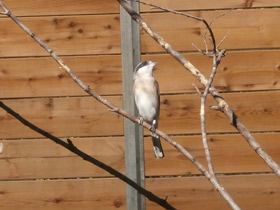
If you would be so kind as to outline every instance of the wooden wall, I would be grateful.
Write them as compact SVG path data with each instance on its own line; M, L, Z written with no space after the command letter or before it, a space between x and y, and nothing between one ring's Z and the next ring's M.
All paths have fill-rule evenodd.
M55 135L64 139L71 137L75 145L87 153L120 171L125 172L124 158L123 119L85 94L42 49L10 20L5 17L0 17L0 98L6 104L36 125ZM179 9L210 20L229 9L234 8L231 12L214 21L213 28L219 42L225 34L230 33L220 47L227 49L228 53L221 63L214 83L245 124L268 153L280 164L280 100L280 41L279 36L280 0L247 1L243 0L214 1L200 0L191 0L187 3L182 0L159 1L152 0L148 1L173 9ZM125 184L100 169L85 162L71 153L22 125L0 109L0 142L5 146L0 156L0 209L6 210L15 209L52 209L126 209ZM116 0L99 1L95 0L35 0L4 0L3 2L33 31L61 56L79 77L92 88L116 105L122 106L122 91L120 45L119 6ZM242 209L278 209L280 205L280 181L254 152L220 112L207 110L207 126L214 165L220 180ZM201 161L205 163L201 140L199 122L199 96L195 93L192 83L199 85L175 60L164 52L152 39L142 32L142 59L151 59L159 62L155 74L161 89L161 111L159 127L187 148ZM178 209L229 209L226 203L194 166L167 143L163 142L166 158L162 160L156 160L153 155L150 139L145 137L145 146L146 188L162 198L168 197L168 201ZM177 16L142 6L143 18L205 74L209 75L211 68L211 59L202 56L191 46L191 42L202 48L204 28L202 24L184 17ZM154 210L162 208L147 200L147 210ZM209 96L208 105L216 104Z

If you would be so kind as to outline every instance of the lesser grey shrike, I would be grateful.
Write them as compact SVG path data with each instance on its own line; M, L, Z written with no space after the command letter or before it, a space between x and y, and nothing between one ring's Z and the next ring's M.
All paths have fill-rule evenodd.
M160 101L159 86L157 80L153 76L153 70L157 63L152 61L143 61L137 65L134 71L133 78L133 89L135 101L137 107L141 118L147 122L152 125L151 134L153 143L154 153L156 158L163 158L164 156L159 136L153 132L157 129L160 109Z

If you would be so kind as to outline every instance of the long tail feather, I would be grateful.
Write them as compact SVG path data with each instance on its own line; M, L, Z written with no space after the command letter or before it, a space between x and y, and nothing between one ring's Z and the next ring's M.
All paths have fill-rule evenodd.
M152 139L153 143L154 153L156 158L164 158L164 154L161 143L159 136L155 134L152 134Z

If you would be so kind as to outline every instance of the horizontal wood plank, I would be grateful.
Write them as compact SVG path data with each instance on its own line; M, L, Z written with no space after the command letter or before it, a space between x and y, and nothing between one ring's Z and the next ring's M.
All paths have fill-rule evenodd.
M232 51L227 53L227 55L223 58L219 67L213 84L220 91L231 91L262 90L279 89L280 87L279 81L280 75L280 64L279 60L280 50L270 50L268 51L242 51L236 52ZM174 58L169 55L155 54L152 55L148 55L141 57L144 59L149 59L157 61L158 65L156 66L155 75L159 83L161 93L177 93L196 92L192 84L194 83L201 88L201 86L192 75L188 72ZM207 77L209 77L212 67L212 60L199 54L191 53L184 53L183 55Z
M5 103L32 123L49 132L57 136L102 136L123 135L123 118L120 116L108 110L109 109L91 97L76 97L74 98L44 98L25 100L27 99L9 100L3 102ZM7 114L1 109L0 116L1 124L5 122L5 126L1 126L0 131L0 136L6 138L14 137L18 138L43 137L20 123L11 116ZM117 106L121 106L122 97L109 97L108 100Z
M37 1L29 0L23 0L19 1L15 0L3 0L7 7L8 6L10 10L18 16L26 16L59 15L70 15L74 14L78 15L91 14L117 13L119 13L119 3L115 0L108 0L104 1L94 0L50 0L46 2L45 0L35 0Z
M2 100L9 106L28 120L40 127L58 136L104 136L123 135L123 131L122 116L116 114L110 111L106 107L90 97L72 97L68 98L42 98L28 99ZM267 91L263 92L229 93L222 95L236 112L241 121L252 131L279 131L280 125L279 114L280 110L280 106L279 102L280 92L276 91ZM184 94L180 95L161 95L161 108L159 124L159 129L169 134L189 134L200 133L200 121L199 114L200 100L197 94ZM11 138L35 138L41 136L23 125L2 110L0 110L0 118L2 126L0 128L0 139ZM237 131L230 125L228 120L222 113L207 109L207 131L216 133L231 132ZM122 96L106 97L109 102L121 107ZM216 104L210 96L206 107Z
M74 15L94 14L115 13L119 13L119 3L115 0L108 0L104 1L94 0L78 0L80 1L72 0L51 0L47 2L43 0L23 0L19 1L15 0L5 0L4 3L18 16L31 16L54 15ZM252 1L234 0L222 1L216 0L211 2L204 0L191 0L186 3L184 0L162 1L150 0L147 2L171 9L180 10L187 10L210 9L239 8L271 7L276 6L280 6L279 0L266 0ZM156 11L153 9L149 6L141 6L141 11Z
M38 17L34 18L26 17L20 18L23 22L55 51L59 55L109 54L120 54L120 26L118 13L111 15L95 15L73 16L56 16ZM239 10L233 11L215 21L213 28L218 43L230 30L230 34L220 47L230 49L242 49L251 48L255 49L264 48L279 48L280 44L279 40L277 36L280 32L277 23L280 14L279 9L243 10ZM203 50L204 46L203 41L204 27L200 22L187 19L181 16L176 16L172 14L159 13L153 14L143 14L144 19L171 44L178 50L185 51L191 51L195 50L191 43L194 43ZM1 27L0 34L2 38L0 41L1 48L0 53L0 57L31 56L44 56L48 54L11 21L7 18L1 18L0 23ZM142 31L142 52L146 53L163 51L159 45ZM224 11L200 11L190 13L204 18L210 20L220 15ZM176 30L176 39L173 37ZM261 19L255 17L262 17Z
M0 59L0 98L33 97L58 96L69 96L86 95L60 67L50 58L12 58L10 59ZM216 75L214 84L218 90L223 91L269 90L274 89L280 89L280 73L279 50L272 50L270 51L251 51L229 52L222 61ZM122 82L121 57L118 55L110 56L86 56L64 57L63 59L81 79L95 91L103 95L122 94ZM165 54L143 55L142 60L153 60L159 62L156 67L155 76L159 82L160 86L160 90L162 94L173 93L178 93L195 92L192 83L199 85L193 77L175 60L170 56ZM187 58L206 76L210 74L212 63L211 59L195 53L186 53L182 54ZM176 86L173 82L176 81Z
M165 199L168 195L168 201L178 209L226 209L231 209L218 193L205 178L199 177L194 177L190 178L177 178L155 179L147 180L147 189L149 189ZM278 178L274 175L253 175L249 176L221 176L219 179L234 200L240 205L241 209L248 209L252 210L259 209L259 210L266 209L272 210L273 209L277 209L280 204L279 196L280 194L280 183ZM147 203L148 209L155 210L160 210L161 208L149 202Z
M59 55L70 55L93 54L109 54L120 53L120 31L119 14L115 14L111 15L95 15L73 16L58 16L36 17L24 17L19 19L30 28L41 39ZM49 55L40 46L11 20L7 18L1 18L0 23L1 27L0 34L1 38L0 43L1 47L0 54L1 57L17 56L42 56Z
M1 209L6 210L14 209L18 208L23 209L34 210L39 208L44 210L77 209L126 209L125 204L125 185L116 179L82 179L72 180L64 180L24 181L0 182L0 187ZM230 209L227 204L205 178L201 177L191 177L189 178L172 178L150 179L146 181L147 188L162 198L168 197L168 202L178 209ZM280 192L280 188L279 179L273 175L251 175L249 176L223 176L219 177L222 183L242 209L267 210L277 209L280 204L279 198ZM147 201L147 209L152 210L163 209L151 201Z
M16 58L12 59L4 59L0 60L0 87L1 89L0 98L31 97L60 96L68 96L87 95L69 76L52 58ZM64 61L72 70L85 84L89 85L92 89L100 94L122 94L121 56L83 56L81 57L67 57L63 58Z
M243 173L266 172L270 172L271 170L257 154L253 150L247 143L243 137L239 135L228 134L228 135L208 135L209 146L213 163L216 173ZM148 176L177 175L200 174L196 167L173 147L162 139L161 140L165 154L165 158L161 160L154 158L152 143L150 138L145 138L145 169L147 177ZM201 136L174 136L172 138L184 147L195 157L206 166L205 156ZM255 134L254 136L267 153L278 163L280 163L279 147L280 148L279 134Z
M222 95L236 113L239 118L247 127L251 131L277 131L279 128L279 109L280 105L278 99L280 92L268 91L266 92L229 93ZM192 95L165 95L161 97L161 110L159 124L159 128L169 134L182 133L201 133L199 112L200 102L197 94ZM236 131L230 124L227 118L222 113L208 109L206 109L206 123L208 132L232 132ZM210 96L206 107L217 104Z
M224 40L220 47L227 49L239 49L278 48L280 47L280 42L277 35L280 33L280 29L277 24L276 20L280 18L279 8L274 9L244 10L235 10L217 19L212 25L212 29L215 35L218 44L227 34L226 40ZM191 43L193 43L201 49L205 49L203 38L205 31L205 27L201 22L181 16L168 13L156 13L150 14L143 14L143 17L152 28L177 50L182 51L196 50ZM142 30L142 52L148 53L153 52L163 52L164 50L148 35ZM214 19L218 16L224 13L224 11L196 11L189 14L204 18L210 21Z
M0 141L4 144L4 149L0 156L0 168L3 170L0 176L0 179L4 180L11 179L31 179L52 178L95 177L107 177L112 175L102 169L87 162L61 146L47 139L31 139L29 140L8 140ZM75 146L84 152L98 160L101 161L123 173L124 173L124 142L123 138L117 137L109 137L105 138L73 138L72 141Z
M93 177L107 177L112 175L97 167L83 160L64 148L46 139L27 139L25 140L0 140L4 147L3 151L0 155L0 180L23 179L69 178L80 177L78 178ZM248 145L244 139L239 135L234 135L209 135L209 145L215 169L217 173L241 173L270 172L271 170ZM187 175L200 174L196 167L173 147L163 140L162 143L165 154L165 159L155 159L152 145L150 137L145 137L145 172L146 176L162 176ZM124 161L124 141L123 137L101 137L97 138L71 138L76 147L100 161L123 173L125 168ZM280 134L256 134L255 137L261 145L275 161L280 163L280 156L279 152L280 146ZM205 164L204 152L200 136L177 136L172 138L186 148L200 161Z
M203 0L190 0L187 2L183 0L162 1L154 0L149 0L148 2L153 4L156 5L175 10L198 10L209 9L240 8L246 8L267 7L271 7L276 6L274 7L280 6L280 2L277 0L263 0L255 1L233 0L223 1L215 0L211 1ZM156 9L149 6L143 6L145 5L141 6L141 11L155 11Z
M0 205L3 210L17 209L17 208L29 210L33 210L42 209L46 210L65 209L106 209L110 210L117 209L125 209L126 202L125 199L125 185L120 180L114 179L79 179L75 180L39 181L41 180L33 181L5 182L0 182L0 197L2 201Z

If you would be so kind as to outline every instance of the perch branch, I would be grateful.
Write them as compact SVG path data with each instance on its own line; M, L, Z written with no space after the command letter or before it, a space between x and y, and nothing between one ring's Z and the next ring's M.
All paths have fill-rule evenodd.
M266 153L264 149L263 149L243 123L239 120L237 116L220 94L213 85L209 88L209 92L216 101L225 115L227 116L231 123L240 133L257 154L263 159L276 175L280 178L280 168L278 164L273 160L271 156ZM208 81L204 75L188 60L177 51L168 43L145 22L140 15L136 12L129 6L125 0L118 0L122 6L128 13L146 32L148 34L162 47L180 63L203 85L206 87L208 83Z
M110 110L118 113L132 121L139 124L139 120L134 116L115 106L102 97L92 90L75 75L71 70L54 51L26 26L14 15L11 13L1 0L0 1L0 7L4 10L4 14L11 18L17 25L21 28L30 36L44 49L52 56L55 60L69 75L83 90L100 102L109 108ZM241 209L233 201L229 194L225 190L217 181L216 179L212 177L206 169L197 159L193 157L191 153L181 145L171 139L168 135L164 133L159 130L155 130L155 132L172 145L192 162L207 179L213 184L215 188L224 198L231 206L236 207L233 209ZM143 122L142 126L150 130L152 127L149 123Z
M208 97L209 90L212 85L217 69L222 57L224 56L225 52L225 50L219 51L217 48L217 54L214 54L213 57L213 67L207 84L203 93L204 94L200 94L201 101L200 116L201 120L202 139L206 157L207 162L209 171L211 175L215 177L215 173L210 153L207 139L206 124L205 110L207 95Z
M36 132L49 139L60 145L70 151L74 153L80 157L84 160L89 162L106 171L129 185L135 189L141 194L148 198L150 200L156 203L166 209L171 210L175 210L175 208L168 203L165 199L161 199L151 192L145 189L129 178L113 168L98 160L85 153L79 149L75 146L74 145L70 139L67 139L67 143L44 130L38 127L27 120L10 108L1 101L0 102L0 107L10 114L18 120L23 124Z

